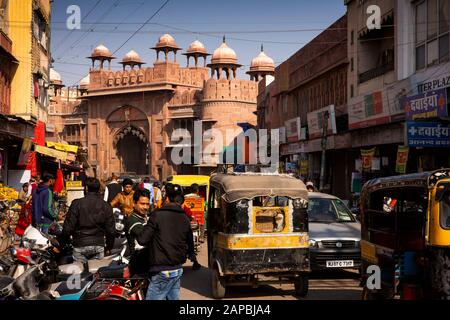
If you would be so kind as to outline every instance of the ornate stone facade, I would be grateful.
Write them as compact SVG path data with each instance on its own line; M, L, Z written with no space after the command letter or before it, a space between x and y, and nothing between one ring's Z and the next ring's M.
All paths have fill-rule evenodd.
M113 173L134 172L139 175L147 175L162 180L173 174L209 174L216 166L217 153L200 163L175 165L172 161L171 154L174 147L179 141L170 140L175 129L187 129L192 138L186 147L194 149L194 121L202 122L202 133L209 129L218 129L224 134L227 129L240 130L239 123L247 123L256 126L256 115L257 81L237 80L236 73L238 66L236 53L224 42L214 53L207 69L206 60L209 55L203 45L198 41L194 41L186 52L187 66L183 67L176 61L177 51L181 50L170 35L161 36L154 49L158 55L152 67L141 67L145 63L136 52L131 51L122 59L123 71L112 71L110 63L114 58L107 48L103 46L96 48L91 56L92 66L88 77L82 80L81 88L86 94L82 97L88 102L87 136L89 160L99 178L106 179ZM165 54L161 61L160 53ZM193 59L195 65L189 65ZM109 62L108 69L105 62Z

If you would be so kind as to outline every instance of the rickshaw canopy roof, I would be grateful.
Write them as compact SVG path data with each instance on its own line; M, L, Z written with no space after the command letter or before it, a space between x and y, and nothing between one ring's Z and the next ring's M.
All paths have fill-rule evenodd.
M230 203L245 199L249 200L261 196L279 196L288 197L294 199L308 199L308 192L305 185L301 180L285 175L251 174L216 174L211 177L210 184L221 189L226 193L223 196L224 200Z
M450 169L442 169L435 171L402 175L389 177L379 178L371 180L366 183L363 188L363 192L367 191L371 191L379 189L393 188L409 186L412 187L423 187L425 188L434 187L439 180L446 178L450 178Z

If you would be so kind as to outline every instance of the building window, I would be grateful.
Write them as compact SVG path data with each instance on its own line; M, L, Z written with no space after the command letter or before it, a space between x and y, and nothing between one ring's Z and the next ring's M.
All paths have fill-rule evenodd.
M354 32L352 29L351 33L351 37L350 42L351 40L351 45L354 45Z
M353 83L350 87L350 97L353 98L354 96L354 87Z
M353 73L354 69L354 58L351 58L350 64L351 66L351 70Z
M416 4L416 70L419 70L429 66L444 62L449 60L450 46L450 36L449 38L450 25L449 21L450 17L450 5L448 0L425 0Z

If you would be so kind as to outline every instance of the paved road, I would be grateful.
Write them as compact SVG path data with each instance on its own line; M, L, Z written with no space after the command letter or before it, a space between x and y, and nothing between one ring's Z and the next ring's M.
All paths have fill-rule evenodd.
M341 272L331 272L312 274L310 282L310 290L306 300L360 300L362 290L359 286L359 278L357 273L353 271L343 271ZM181 284L181 300L208 300L212 299L210 284L211 273L207 268L207 263L206 244L203 244L197 260L205 267L197 271L192 271L190 261L186 264ZM295 300L300 299L294 295L294 289L293 285L265 285L255 289L250 287L234 287L227 289L226 299L241 300Z

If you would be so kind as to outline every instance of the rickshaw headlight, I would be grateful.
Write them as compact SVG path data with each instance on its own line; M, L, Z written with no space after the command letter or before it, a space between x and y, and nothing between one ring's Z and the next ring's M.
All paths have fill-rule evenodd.
M307 208L308 202L306 200L302 199L294 199L293 201L293 205L294 209L296 209Z
M312 248L318 248L318 241L314 240L315 239L310 239L309 242L309 247Z

